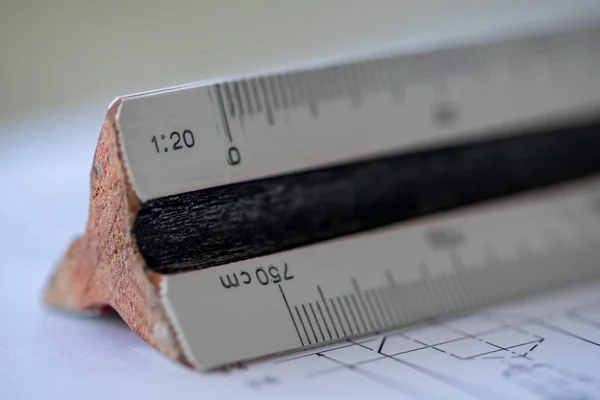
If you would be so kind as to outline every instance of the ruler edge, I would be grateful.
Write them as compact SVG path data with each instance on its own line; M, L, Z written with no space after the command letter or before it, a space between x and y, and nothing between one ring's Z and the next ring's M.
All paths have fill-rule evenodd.
M194 356L194 352L189 344L187 339L177 319L173 308L171 304L167 299L168 287L168 276L160 274L161 278L159 282L158 295L161 304L164 308L165 316L177 341L185 359L192 365L192 367L201 371L205 371L210 369L202 366Z

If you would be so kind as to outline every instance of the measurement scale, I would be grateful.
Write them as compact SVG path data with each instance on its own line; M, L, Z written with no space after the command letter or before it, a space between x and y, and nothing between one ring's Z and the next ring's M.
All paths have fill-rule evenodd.
M133 230L147 268L162 275L161 299L188 362L203 370L381 332L445 314L459 312L563 284L600 277L600 83L600 28L587 27L535 36L430 52L323 66L317 69L194 85L122 98L117 123L130 184L142 203Z
M473 209L378 230L297 249L202 270L169 275L163 288L163 296L190 358L198 368L220 366L264 356L330 343L337 340L382 332L433 317L467 310L543 289L600 276L598 260L600 256L600 177L591 180Z

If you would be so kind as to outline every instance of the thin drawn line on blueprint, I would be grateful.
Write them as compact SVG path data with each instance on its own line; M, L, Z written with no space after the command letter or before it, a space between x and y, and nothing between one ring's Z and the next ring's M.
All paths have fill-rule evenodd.
M377 353L384 355L384 357L409 367L437 380L454 387L466 394L479 398L483 398L488 399L493 396L497 396L497 394L487 388L483 388L468 382L464 382L460 380L435 371L429 369L422 366L418 366L409 362L387 354L380 351L385 341L386 337L384 337ZM368 348L359 343L354 343L364 348Z
M587 304L582 306L574 307L566 312L568 316L594 328L600 329L600 301ZM590 317L590 311L592 314Z
M594 368L581 372L560 366L560 358L550 363L535 357L540 350L551 351L560 337L596 348L600 346L596 338L600 337L600 301L594 300L571 306L567 296L564 309L558 310L548 309L551 314L497 311L484 311L454 319L440 319L431 321L427 324L404 329L377 337L358 340L348 340L334 346L274 361L272 365L289 365L302 359L316 358L329 362L332 366L324 366L321 362L302 367L303 379L310 381L324 379L335 374L344 373L357 374L374 383L415 399L435 397L426 392L427 389L406 379L399 373L397 378L389 371L370 367L386 361L401 365L464 394L465 398L487 399L504 398L495 388L489 388L453 372L436 370L436 365L428 365L418 357L421 352L432 351L450 357L461 365L471 364L475 370L486 369L485 365L494 365L493 372L532 398L552 399L575 398L579 400L600 399L600 368ZM358 348L361 352L353 353L354 360L344 359L341 352L354 352ZM468 319L472 325L460 326L460 319ZM555 344L549 344L545 333L553 338ZM437 334L443 340L433 340ZM480 326L489 326L483 329L473 329ZM590 371L598 376L589 376ZM479 349L473 353L468 350Z
M348 365L336 359L330 357L324 354L316 353L317 356L327 359L347 370L357 373L371 380L372 381L387 387L393 390L409 395L414 398L427 398L425 393L416 389L409 385L399 381L380 376L376 374L353 365Z
M277 363L286 363L301 358L321 355L333 351L353 346L360 346L380 355L360 361L353 365L356 366L384 359L388 356L394 357L426 349L431 349L448 354L453 357L462 360L468 360L488 355L505 351L516 357L526 358L529 352L533 351L538 345L544 341L543 337L520 329L516 329L511 325L507 324L473 334L469 334L458 329L438 322L427 326L445 326L449 330L459 332L460 336L447 340L430 344L425 343L406 334L402 331L396 332L382 336L377 351L363 344L374 340L372 338L361 341L347 341L344 344L316 352L301 355L274 362ZM474 339L486 343L495 348L486 352L470 355L466 357L443 350L439 347L446 344L462 341L469 338ZM534 339L504 347L498 345L482 339L478 337L501 332L512 329L521 333L526 333ZM381 351L388 337L395 336L395 335L404 337L421 346L419 347L399 352L384 355ZM511 349L531 345L529 349L523 353L518 353ZM333 372L342 369L342 367L335 367L330 370L323 371L323 373ZM307 376L319 375L321 373L315 373Z

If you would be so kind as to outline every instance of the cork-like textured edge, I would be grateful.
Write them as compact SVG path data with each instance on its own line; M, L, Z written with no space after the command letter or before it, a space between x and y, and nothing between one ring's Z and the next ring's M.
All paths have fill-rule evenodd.
M117 115L121 101L117 99L110 106L105 117L96 149L90 174L90 206L87 226L83 235L73 240L58 264L45 290L44 299L49 306L90 314L102 314L115 309L130 328L146 341L167 357L191 368L190 364L185 358L160 300L160 287L162 276L146 269L132 232L133 223L140 206L140 201L131 187L119 141Z

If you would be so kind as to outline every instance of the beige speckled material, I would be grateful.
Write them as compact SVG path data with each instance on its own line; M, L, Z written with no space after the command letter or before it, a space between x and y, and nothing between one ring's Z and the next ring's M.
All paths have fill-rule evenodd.
M57 267L46 289L45 300L50 306L91 314L102 314L115 309L130 328L167 357L189 366L182 353L160 300L159 291L162 276L144 268L144 261L137 247L132 231L133 222L138 211L140 202L129 184L119 144L119 137L115 120L120 101L116 100L110 107L105 118L95 152L91 174L89 218L85 233L72 242Z

